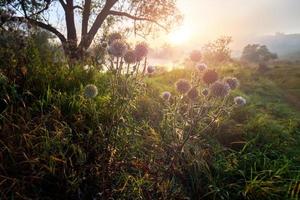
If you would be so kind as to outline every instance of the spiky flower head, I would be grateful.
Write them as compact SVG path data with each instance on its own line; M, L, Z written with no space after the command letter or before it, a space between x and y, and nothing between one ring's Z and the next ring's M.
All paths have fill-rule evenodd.
M236 105L240 106L244 106L246 103L246 99L240 96L238 96L234 98L234 101Z
M230 86L230 89L234 90L235 89L239 86L239 82L237 78L233 77L227 77L223 80Z
M207 69L208 68L206 64L204 63L198 63L196 66L196 67L199 71L203 71Z
M97 96L98 95L98 91L97 87L93 84L89 84L85 86L84 91L84 95L88 98L93 98Z
M143 58L147 56L148 52L148 47L147 43L143 42L138 44L135 47L135 52L137 60L137 61L141 61Z
M191 88L187 94L188 98L193 101L194 101L198 98L199 94L197 89L198 88L194 87L192 89Z
M229 94L230 87L229 86L227 83L219 81L216 82L215 82L210 86L209 90L210 90L209 92L211 96L218 98L223 98Z
M136 55L134 50L131 50L127 51L127 52L124 56L124 61L128 64L132 64L136 62Z
M176 83L176 88L179 93L184 94L188 92L191 88L191 86L189 82L190 81L188 81L184 79L179 79Z
M202 57L202 55L201 51L195 50L190 53L190 58L193 62L197 62L201 61Z
M202 90L202 94L203 96L207 96L209 94L209 90L205 88L205 89Z
M126 54L128 47L126 43L122 40L120 39L116 39L118 40L114 40L111 44L108 49L109 53L113 55L113 56L120 57L124 56Z
M115 40L119 40L122 39L122 35L119 33L113 33L109 35L108 38L108 44L111 45Z
M155 66L148 66L147 69L147 73L152 74L155 70Z
M204 73L202 78L205 83L207 84L211 84L217 81L218 79L218 73L214 70L206 70Z
M165 101L169 101L171 97L171 93L167 91L166 91L162 93L161 96Z

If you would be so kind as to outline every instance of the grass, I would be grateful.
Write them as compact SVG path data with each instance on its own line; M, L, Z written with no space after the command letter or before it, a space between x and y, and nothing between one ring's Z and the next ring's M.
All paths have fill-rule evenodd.
M299 199L300 169L300 115L298 103L300 98L299 77L300 67L292 64L281 64L264 73L260 73L253 69L235 62L217 68L222 77L235 76L241 81L241 87L231 95L243 95L247 100L247 106L232 110L230 115L222 117L201 135L201 139L189 144L185 151L178 155L179 162L175 162L170 171L169 162L174 148L172 140L165 142L163 138L169 138L163 122L163 112L167 107L160 97L161 92L168 91L175 94L174 83L181 78L190 78L191 70L179 69L147 77L144 82L132 84L121 78L117 84L112 86L112 74L92 70L86 71L79 66L71 69L60 63L45 63L39 59L38 53L34 48L30 54L30 61L26 66L28 72L24 75L17 74L11 69L1 65L1 73L0 156L0 199L33 199L37 198L54 199L182 199L287 199L294 200ZM98 87L99 95L94 99L86 99L83 95L84 86L91 83Z

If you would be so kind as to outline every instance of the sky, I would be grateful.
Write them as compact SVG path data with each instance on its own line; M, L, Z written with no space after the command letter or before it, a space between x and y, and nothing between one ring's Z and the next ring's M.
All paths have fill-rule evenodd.
M178 5L184 17L182 25L176 28L166 37L172 43L176 45L195 46L215 39L222 35L232 36L234 41L233 46L238 47L243 45L257 37L265 35L274 34L277 32L290 33L300 33L300 0L217 0L178 0Z

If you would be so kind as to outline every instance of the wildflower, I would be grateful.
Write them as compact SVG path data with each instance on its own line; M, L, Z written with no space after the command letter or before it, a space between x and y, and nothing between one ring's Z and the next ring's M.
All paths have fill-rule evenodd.
M207 69L208 68L206 64L204 63L200 63L196 65L196 67L199 71L203 71Z
M188 92L190 90L191 86L189 82L190 81L188 81L184 79L181 79L177 81L176 84L176 88L179 93L184 94Z
M210 88L210 95L214 97L221 98L223 98L229 94L229 92L230 88L228 84L220 81L218 81L214 83L210 86L209 90Z
M84 95L88 98L93 98L97 96L98 95L98 91L97 87L93 84L90 84L86 85L86 86L84 90Z
M171 93L167 91L166 91L162 93L161 96L165 101L169 101L171 97Z
M101 44L101 47L105 49L106 47L107 49L108 44L105 42Z
M193 87L187 94L188 98L193 101L194 101L198 98L199 94L197 89L195 88L197 87Z
M147 73L151 74L155 71L155 67L153 66L148 66L147 69Z
M113 33L109 35L108 38L108 44L111 45L115 40L119 40L122 39L122 35L119 33Z
M136 56L135 51L131 50L129 50L124 56L124 61L128 64L132 64L136 62Z
M216 71L212 70L206 70L205 73L204 73L202 78L203 80L206 84L210 84L216 82L218 79L218 73Z
M140 43L135 46L135 52L137 61L141 61L143 58L147 56L148 52L148 46L147 44L143 42L144 43Z
M233 77L227 77L223 80L230 86L230 89L234 90L235 89L239 86L239 82L237 78Z
M240 106L244 106L246 103L246 99L240 96L238 96L234 98L234 101L236 105Z
M202 59L202 55L200 51L196 50L195 50L191 52L190 55L190 59L194 62L198 62Z
M126 54L127 50L127 45L123 40L117 39L118 40L114 40L109 47L108 51L110 51L108 52L114 56L119 57L125 56L124 55Z
M209 92L208 89L204 89L203 88L202 93L203 96L207 96Z

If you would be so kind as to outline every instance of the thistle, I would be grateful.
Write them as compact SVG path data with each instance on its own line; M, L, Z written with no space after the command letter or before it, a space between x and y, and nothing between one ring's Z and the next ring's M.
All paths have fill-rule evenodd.
M118 40L114 40L111 44L108 49L109 53L113 55L113 56L120 57L124 56L126 54L127 50L127 45L123 40L117 39Z
M209 91L210 95L217 98L223 98L229 94L229 92L230 88L228 84L220 81L218 81L214 83L210 86Z
M155 67L153 66L148 66L147 68L147 72L148 74L152 74L155 70Z
M230 87L231 91L232 90L236 89L239 85L239 82L237 78L233 77L226 77L224 80Z
M194 101L198 98L199 94L197 89L198 88L194 87L191 89L190 90L187 94L187 95L190 100Z
M246 103L246 99L240 96L238 96L234 98L234 101L236 105L240 106L244 106Z
M206 64L204 63L200 63L196 65L196 67L199 71L203 71L207 69L208 68Z
M147 44L143 42L144 43L140 43L135 46L135 52L137 61L141 61L143 58L147 56L148 52L148 46Z
M171 93L167 91L166 91L162 93L161 96L165 101L169 101L171 97Z
M88 98L93 98L97 96L98 95L98 91L97 87L93 84L89 84L85 86L84 91L84 95Z
M111 45L115 40L119 40L122 39L122 35L119 33L113 33L109 35L108 38L108 44Z
M205 83L207 84L211 84L217 81L218 79L218 73L214 70L206 70L204 73L202 78Z
M124 55L124 59L125 63L130 64L132 64L136 62L136 56L135 51L131 50L127 51L128 52Z
M184 94L188 92L191 88L191 86L189 82L190 81L188 81L184 79L181 79L177 81L175 85L176 85L176 88L179 93Z

